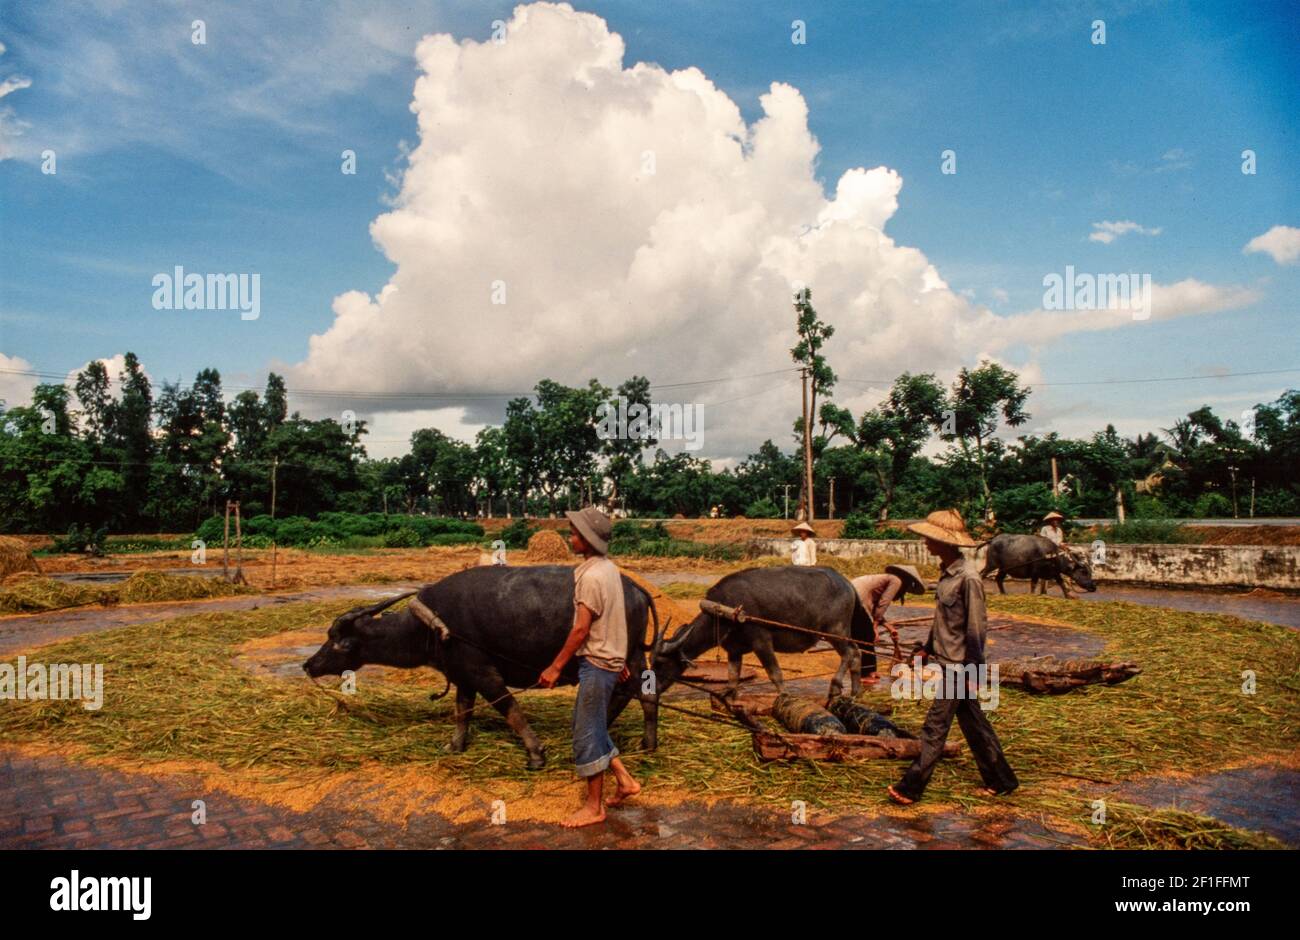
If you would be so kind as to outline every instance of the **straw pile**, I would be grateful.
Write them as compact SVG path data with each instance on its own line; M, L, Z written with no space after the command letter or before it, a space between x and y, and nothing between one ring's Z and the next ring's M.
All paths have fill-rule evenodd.
M525 558L528 564L547 564L568 563L574 561L574 557L563 537L553 530L542 530L535 533L528 541Z
M154 571L137 571L120 584L90 585L71 583L37 575L19 575L8 580L0 589L0 614L12 614L41 612L95 604L110 605L201 599L253 593L253 588L230 583L220 578L166 574Z
M39 568L27 545L22 540L7 536L0 536L0 581L15 573L26 572L32 572L39 573Z
M27 573L9 577L0 589L0 614L12 614L38 612L87 605L102 601L105 593L105 588L73 584L33 574Z
M124 604L223 597L254 592L252 588L231 583L221 578L183 575L171 575L154 571L138 571L116 587L116 600Z
M14 701L0 711L0 740L72 747L119 762L206 761L240 780L255 781L269 774L300 781L370 766L395 777L426 771L453 787L538 794L573 790L570 765L557 758L540 774L530 775L512 732L491 708L475 712L475 738L465 755L446 752L455 701L428 702L428 688L388 683L362 675L355 694L344 696L317 689L304 679L264 680L233 662L239 646L255 638L323 625L357 603L356 599L208 613L79 636L42 649L48 661L106 663L104 709L89 713L74 701ZM1286 628L1227 616L1018 595L990 598L990 607L1069 622L1108 640L1104 657L1141 659L1144 673L1116 687L1086 687L1066 696L1032 696L1004 687L999 708L988 713L1022 785L1015 794L997 800L996 809L1076 833L1094 845L1116 847L1278 847L1276 842L1208 818L1116 800L1112 785L1147 774L1199 773L1266 760L1294 760L1300 716L1300 634ZM813 812L893 812L883 791L904 769L899 762L882 760L826 765L808 761L757 763L748 732L663 710L657 753L638 752L642 723L632 707L610 730L625 759L649 794L685 794L706 804L722 800L771 808L798 794ZM976 812L994 805L973 793L980 777L966 749L958 758L940 762L924 800L910 814L961 808ZM574 691L568 688L521 695L531 726L554 756L569 749ZM891 699L887 689L872 689L858 700L879 713L893 703L895 720L904 727L920 727L927 702ZM1106 798L1108 824L1090 826L1093 799ZM707 703L670 692L672 703L707 714ZM1244 697L1239 672L1255 671L1259 693Z

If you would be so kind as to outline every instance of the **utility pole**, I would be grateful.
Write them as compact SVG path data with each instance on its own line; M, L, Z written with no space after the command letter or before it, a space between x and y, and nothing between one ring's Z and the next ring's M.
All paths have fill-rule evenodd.
M278 456L274 456L271 475L271 512L273 539L272 575L271 584L272 588L276 586L277 555L277 543L274 524L276 513Z
M1052 487L1053 500L1059 495L1059 479L1058 472L1057 459L1054 455L1051 459Z
M789 492L790 484L784 484L784 514L783 518L789 520Z
M829 481L829 495L828 518L832 520L835 518L835 478L831 477Z
M226 500L223 534L223 579L229 581L229 537L231 500Z

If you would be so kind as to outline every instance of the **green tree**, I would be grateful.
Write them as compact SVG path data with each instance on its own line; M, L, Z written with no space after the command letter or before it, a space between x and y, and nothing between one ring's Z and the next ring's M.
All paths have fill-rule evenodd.
M896 488L913 457L917 455L935 429L941 426L946 399L944 390L931 373L915 375L905 372L897 378L885 399L875 408L862 415L855 436L857 445L869 459L879 485L880 499L877 516L881 523L888 519Z
M834 328L820 320L812 302L812 289L804 287L795 297L797 343L791 350L792 359L807 373L809 391L808 416L818 416L818 397L828 397L837 380L821 351L826 341L834 335ZM823 417L823 445L830 435L845 428L847 418L832 408ZM813 468L805 467L805 494L803 500L807 518L814 517ZM804 437L804 419L802 415L794 422L794 433L802 449ZM811 427L808 434L810 451L816 450Z
M991 451L995 443L992 439L1002 420L1012 427L1018 427L1031 417L1024 409L1030 390L1021 387L1017 374L995 363L984 360L976 370L963 368L956 379L947 406L953 421L942 426L941 435L945 440L958 440L964 458L977 470L986 517L992 508L987 468Z
M611 482L611 502L619 498L623 482L642 461L643 451L657 445L658 441L648 423L644 435L630 433L642 429L631 427L632 422L629 418L629 427L621 429L624 433L606 438L603 443L602 452L607 459L605 471ZM649 379L639 376L634 376L618 386L616 398L608 400L608 406L615 415L619 415L620 398L627 411L638 405L648 409L652 403Z

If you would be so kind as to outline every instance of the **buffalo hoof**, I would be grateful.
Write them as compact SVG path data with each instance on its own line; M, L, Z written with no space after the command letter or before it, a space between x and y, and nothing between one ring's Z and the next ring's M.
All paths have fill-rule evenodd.
M544 751L529 754L526 766L529 771L539 771L545 768L546 762L546 756Z
M641 743L641 748L646 751L655 751L657 748L657 739L653 739L648 737L643 736Z
M468 746L468 739L456 740L454 737L448 745L448 750L452 753L462 753L466 751Z

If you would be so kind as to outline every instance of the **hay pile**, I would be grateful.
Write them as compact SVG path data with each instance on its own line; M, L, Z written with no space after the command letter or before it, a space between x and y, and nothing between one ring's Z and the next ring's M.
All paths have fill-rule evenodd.
M201 599L255 593L255 588L230 583L220 578L166 574L154 571L137 571L123 582L105 585L90 585L71 583L37 575L25 574L10 578L0 589L0 615L42 612L94 604L111 605Z
M0 536L0 581L15 573L30 572L39 573L40 569L26 543L19 539L8 536Z
M103 600L106 588L68 583L30 573L25 573L9 577L0 589L0 614L12 614L40 612L87 605L98 602L111 603Z
M137 571L116 587L116 600L120 603L140 603L221 597L254 592L252 588L228 582L221 578L184 575L173 575L152 571Z
M553 564L574 562L575 558L563 537L553 530L544 530L536 532L529 540L526 551L525 557L527 564Z

